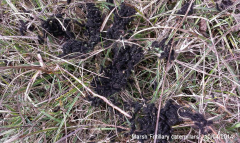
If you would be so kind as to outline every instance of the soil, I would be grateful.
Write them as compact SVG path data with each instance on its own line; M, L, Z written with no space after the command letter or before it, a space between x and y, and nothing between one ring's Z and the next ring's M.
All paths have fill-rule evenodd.
M22 20L20 20L21 25L19 29L21 35L24 36L25 34L26 31L27 33L27 28L26 23Z
M27 27L28 21L26 22L22 21L24 20L19 20L19 21L21 25L19 29L21 35L24 36L25 36L27 31ZM30 32L31 31L33 31L35 27L32 25L29 27Z
M177 14L184 15L185 15L190 5L190 3L185 3L182 7L177 13ZM194 4L192 4L190 9L187 15L192 15L193 13L193 8Z
M44 37L43 37L39 35L38 36L37 35L39 44L44 44Z
M229 6L233 5L233 2L230 0L221 0L221 2L220 3L216 3L216 8L219 12L220 11L227 9Z
M167 61L168 59L171 64L171 61L175 60L174 53L175 55L175 49L174 51L173 47L171 51L172 39L166 44L165 43L168 38L166 38L164 39L160 42L159 43L156 41L155 40L152 44L152 47L160 49L162 52L160 57L159 57L160 59L165 58Z
M113 3L115 2L112 0L106 0L106 2L114 4Z
M112 0L106 0L107 3L114 4L114 1ZM114 7L114 6L108 5L108 7L111 11Z

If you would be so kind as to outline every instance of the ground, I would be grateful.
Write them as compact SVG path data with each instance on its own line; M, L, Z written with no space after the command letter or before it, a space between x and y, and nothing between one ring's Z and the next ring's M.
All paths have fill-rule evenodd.
M160 1L156 0L95 0L47 0L2 0L0 10L0 142L133 142L240 142L240 81L239 74L240 53L239 48L240 42L240 2L236 0L179 0ZM154 134L159 139L153 139Z

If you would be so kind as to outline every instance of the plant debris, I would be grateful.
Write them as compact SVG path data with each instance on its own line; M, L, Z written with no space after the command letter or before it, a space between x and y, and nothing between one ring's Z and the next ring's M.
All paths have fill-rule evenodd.
M182 7L177 13L177 14L184 15L186 14L188 9L190 5L190 3L185 3ZM193 13L193 8L194 4L192 4L189 11L187 15L192 15Z
M108 29L107 34L107 38L112 39L119 39L121 35L123 35L126 33L123 31L127 30L127 27L133 19L133 17L132 17L136 12L135 8L134 7L129 5L130 4L122 3L120 7L120 10L115 11L114 14L114 22L111 28Z
M152 47L156 48L161 50L161 56L159 57L160 59L165 58L167 61L168 59L171 64L171 61L175 60L174 53L175 55L175 50L173 48L171 49L172 38L166 45L165 42L166 42L168 38L166 38L164 39L160 42L159 43L156 41L155 40L152 44Z

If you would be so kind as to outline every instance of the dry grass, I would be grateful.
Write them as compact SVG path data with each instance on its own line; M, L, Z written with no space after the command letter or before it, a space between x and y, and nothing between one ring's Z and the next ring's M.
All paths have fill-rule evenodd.
M68 6L65 1L43 0L2 0L0 10L0 121L0 142L91 142L109 142L113 138L120 142L131 140L131 136L125 136L116 129L130 130L129 121L129 111L125 111L123 106L119 107L104 99L109 104L105 107L93 107L85 97L90 94L97 97L105 98L91 90L90 83L95 75L99 74L100 65L104 65L110 61L109 49L103 49L99 43L86 59L63 59L56 57L62 53L61 47L64 41L48 35L46 43L42 45L38 42L37 34L41 34L41 22L39 18L46 19L53 14L64 12L66 16L81 22L85 21L84 11L78 6L84 1L74 1ZM136 7L138 11L136 17L132 23L134 32L130 40L115 41L121 43L136 43L145 50L145 58L136 66L131 78L135 82L116 95L120 101L132 100L141 102L143 96L149 99L158 106L163 106L167 99L173 99L179 104L190 107L197 112L204 114L208 120L212 119L214 123L210 130L214 132L210 135L232 135L231 139L227 137L210 139L205 136L193 141L206 142L210 140L214 142L240 142L239 136L240 118L240 80L239 76L240 44L239 24L240 10L239 1L237 1L229 8L220 12L216 10L214 1L205 0L191 0L195 3L194 14L190 16L184 15L180 16L175 14L181 7L183 0L170 2L170 1L147 0L143 1L137 0L129 1L125 0ZM173 37L175 42L174 48L176 52L176 60L170 63L158 58L159 53L148 50L154 40L160 41L167 36ZM198 134L199 132L191 127L192 122L187 122L174 127L174 135L185 135ZM99 7L106 16L102 29L105 32L113 18L106 8L107 2L97 1ZM26 36L21 36L19 32L20 20L27 21L31 15L34 19L27 24L29 28L32 24L37 28L32 32L28 30ZM107 106L113 106L125 116L124 121L117 114L109 111ZM76 39L84 39L81 32L79 32ZM115 0L115 5L119 6L120 0ZM23 8L27 9L31 13L24 13ZM81 31L77 27L73 27L77 30Z

